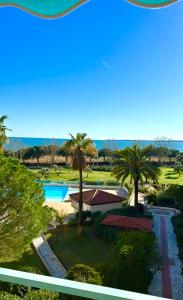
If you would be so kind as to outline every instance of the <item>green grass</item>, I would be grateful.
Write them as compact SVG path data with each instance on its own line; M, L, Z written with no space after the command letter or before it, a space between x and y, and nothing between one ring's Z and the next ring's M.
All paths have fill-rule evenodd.
M99 183L107 184L108 181L112 181L115 183L116 181L114 177L112 176L110 172L102 171L90 171L88 174L84 173L83 180L84 182ZM159 183L162 184L176 184L183 185L183 174L180 176L174 173L174 172L173 168L167 167L161 167L161 171L162 173L159 179ZM52 170L48 178L46 179L51 180L53 180L58 181L56 180L65 181L79 181L78 172L68 168L62 168L59 175L57 174ZM38 170L30 170L36 174L37 174ZM126 181L128 184L130 181L128 178Z
M99 270L103 263L108 259L111 247L95 236L91 227L87 226L84 227L83 235L77 235L77 227L65 226L61 227L46 234L46 236L49 243L54 252L67 269L75 264L81 263L89 265Z
M32 246L30 246L24 253L21 257L15 260L8 257L7 257L3 263L1 260L0 265L0 267L2 267L16 270L20 270L21 267L26 266L32 266L38 268L43 274L48 275L48 272L44 266L41 260Z
M161 174L159 179L159 183L162 184L174 184L183 185L183 173L180 177L178 174L174 173L174 172L173 168L163 167L161 167Z
M64 181L77 181L79 180L79 176L78 171L73 171L72 169L68 168L61 168L59 175L53 170L50 173L50 174L47 179L57 181L57 180ZM116 181L114 177L112 176L110 172L100 171L89 171L88 174L88 176L86 172L83 173L83 181L86 182L101 182L112 181L110 180ZM38 173L38 170L32 170L32 169L30 170L36 174ZM40 178L43 179L45 178Z

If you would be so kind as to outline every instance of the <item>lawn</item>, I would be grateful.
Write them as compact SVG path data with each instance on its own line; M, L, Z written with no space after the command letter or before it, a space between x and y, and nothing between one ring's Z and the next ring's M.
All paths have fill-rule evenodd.
M59 174L52 169L47 179L49 180L53 180L58 181L56 180L65 181L77 181L79 180L79 176L78 171L74 171L70 168L61 168ZM111 174L111 172L99 171L89 171L88 174L85 171L83 174L83 181L86 182L94 182L99 183L99 182L103 183L107 181L112 181L110 180L116 181L114 177ZM30 170L36 174L38 173L38 170L32 169L34 170Z
M101 171L89 171L88 174L84 172L83 178L84 176L83 180L84 182L100 184L107 184L111 182L111 181L115 183L117 183L116 182L115 178L111 175L111 172ZM174 173L174 172L173 168L167 167L161 167L161 175L159 179L159 183L162 184L176 184L183 185L183 174L180 176ZM59 174L55 172L52 170L49 175L47 179L49 180L53 180L57 181L57 180L69 182L68 181L79 181L78 172L73 170L69 168L61 168L60 172ZM30 170L36 174L38 173L38 170ZM127 183L129 183L129 179L127 179Z
M75 264L80 263L89 265L96 268L98 270L100 270L102 263L107 261L109 256L110 250L110 246L95 236L91 227L87 226L84 227L84 231L82 235L78 237L77 231L77 227L63 226L59 228L46 234L46 237L51 247L56 255L67 269Z
M163 167L161 169L161 174L159 179L159 183L162 184L174 184L183 185L183 175L182 173L180 177L178 174L174 173L174 172L173 168Z
M40 270L42 274L48 275L48 272L44 266L41 260L32 246L30 246L24 253L21 257L15 260L8 257L7 258L4 262L0 262L0 267L2 267L17 270L24 266L31 266L35 267Z

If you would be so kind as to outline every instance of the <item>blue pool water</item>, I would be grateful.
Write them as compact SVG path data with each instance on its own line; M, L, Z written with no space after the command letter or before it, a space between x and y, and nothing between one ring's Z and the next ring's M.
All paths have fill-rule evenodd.
M44 189L46 201L49 202L63 202L65 199L67 195L78 192L78 189L70 188L68 186L64 186L48 185L44 185Z

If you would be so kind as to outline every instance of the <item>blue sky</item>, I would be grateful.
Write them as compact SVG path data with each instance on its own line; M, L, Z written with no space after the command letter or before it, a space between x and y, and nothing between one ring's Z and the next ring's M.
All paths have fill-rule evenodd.
M56 137L61 138L68 137L68 133L87 132L92 138L99 139L111 138L120 139L151 139L158 136L165 136L177 139L183 139L182 121L183 101L183 0L167 8L153 10L137 7L121 0L92 0L62 19L46 20L35 17L15 8L0 8L0 114L9 114L8 126L13 129L12 136L47 137Z

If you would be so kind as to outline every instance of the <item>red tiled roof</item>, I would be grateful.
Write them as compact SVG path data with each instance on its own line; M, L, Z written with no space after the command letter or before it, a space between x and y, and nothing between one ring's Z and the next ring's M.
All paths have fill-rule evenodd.
M144 218L132 217L113 215L107 215L103 221L102 220L101 224L106 225L118 227L127 229L131 229L143 231L148 231L148 232L152 231L152 220L150 219Z
M82 193L83 197L83 202L89 205L110 204L109 203L123 202L121 201L125 200L125 199L116 195L100 190L88 190L90 191L85 191ZM75 193L70 195L71 200L77 201L77 202L79 201L80 193Z

